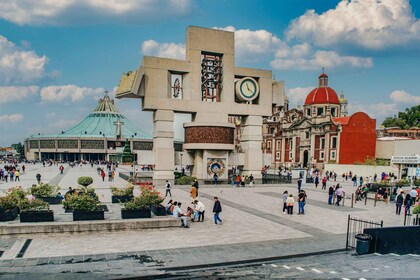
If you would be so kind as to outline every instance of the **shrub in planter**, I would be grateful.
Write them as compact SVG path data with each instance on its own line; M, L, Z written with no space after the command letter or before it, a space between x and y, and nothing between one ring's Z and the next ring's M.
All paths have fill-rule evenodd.
M49 209L49 204L39 199L30 200L26 199L20 202L19 206L21 210L20 217L20 222L43 222L54 221L53 211Z
M184 176L180 178L175 181L176 184L179 185L191 185L194 181L194 180L198 179L196 177L188 176Z
M420 214L420 204L416 205L412 210L412 213L415 214Z
M100 203L98 199L91 196L86 193L78 193L80 194L71 195L67 197L64 203L65 208L69 209L73 209L73 221L90 220L104 220L104 210L98 210Z
M151 213L149 200L146 196L142 195L135 197L132 201L126 202L123 209L121 209L121 214L123 219L136 218L151 218Z
M409 181L405 179L400 179L402 180L398 180L395 184L397 187L408 186L410 185L410 182Z
M129 184L127 187L123 188L112 187L111 189L112 197L112 203L124 203L129 201L133 199L133 190L134 188L132 184Z
M11 221L15 219L19 213L17 205L15 201L11 196L7 195L3 197L0 197L0 221Z
M61 196L59 195L58 194L59 188L58 186L54 186L47 184L40 183L39 185L33 185L30 189L30 193L37 198L38 198L50 204L61 204L62 200L63 200Z
M93 183L93 181L92 177L86 176L82 176L77 179L77 183L82 186L87 187L91 184Z

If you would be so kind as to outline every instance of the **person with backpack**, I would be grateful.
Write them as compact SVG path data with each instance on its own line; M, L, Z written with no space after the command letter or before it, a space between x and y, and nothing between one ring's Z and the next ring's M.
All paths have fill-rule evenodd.
M165 198L166 198L168 194L169 194L172 199L171 189L171 185L169 181L167 179L166 181L166 189Z

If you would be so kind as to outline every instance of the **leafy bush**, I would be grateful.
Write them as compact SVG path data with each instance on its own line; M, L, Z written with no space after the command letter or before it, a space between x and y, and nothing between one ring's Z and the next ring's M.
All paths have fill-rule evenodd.
M141 188L141 194L133 199L133 200L125 203L124 205L125 209L131 210L146 209L150 208L151 205L156 205L156 206L162 203L164 199L161 195L161 193L155 190L154 186L146 185L142 185Z
M416 186L420 186L420 179L415 179L417 180L414 180L413 184Z
M133 194L133 190L134 188L132 184L129 184L127 187L123 188L112 187L111 190L113 196L132 196Z
M10 196L6 196L8 195L1 197L0 198L0 208L1 208L5 211L14 209L17 205L17 204L14 199Z
M15 205L18 205L21 200L25 199L25 196L29 194L29 192L22 189L23 188L19 186L17 187L9 188L7 192L6 196L10 196L10 198L14 201Z
M59 188L58 186L54 186L47 184L40 183L39 185L35 185L34 183L30 189L30 193L36 197L54 197L57 195Z
M98 199L86 194L79 194L75 195L72 195L68 196L64 202L64 207L68 209L69 208L78 211L93 211L97 210L100 205L100 203Z
M132 200L124 204L124 208L127 210L133 210L148 209L150 208L150 204L147 203L149 202L140 196L137 196Z
M409 181L405 179L401 179L400 181L399 179L396 183L396 186L400 187L404 186L408 186L410 185Z
M93 183L93 181L92 177L86 176L82 176L77 179L77 183L82 186L86 187Z
M198 179L196 177L188 176L184 176L182 177L178 179L177 179L175 183L178 185L191 185L194 181L194 180Z
M40 211L49 210L49 204L39 199L30 200L26 198L25 200L20 201L19 206L20 210L24 212L27 211Z
M420 204L419 204L415 206L412 211L413 214L420 214Z

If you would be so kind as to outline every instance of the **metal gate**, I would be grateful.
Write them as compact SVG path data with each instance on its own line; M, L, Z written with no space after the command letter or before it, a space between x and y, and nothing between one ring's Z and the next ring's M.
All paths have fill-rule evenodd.
M346 250L351 250L355 248L356 248L356 246L355 235L358 234L363 233L364 228L372 228L383 227L383 221L377 222L366 220L350 217L350 215L348 215L347 235L346 244Z

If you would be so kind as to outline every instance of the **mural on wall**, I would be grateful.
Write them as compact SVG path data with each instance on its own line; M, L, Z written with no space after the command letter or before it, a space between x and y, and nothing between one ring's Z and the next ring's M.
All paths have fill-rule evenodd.
M214 159L208 159L207 166L207 171L208 175L212 176L215 174L216 174L220 177L223 175L225 167L225 163L226 159L216 159L212 158Z

